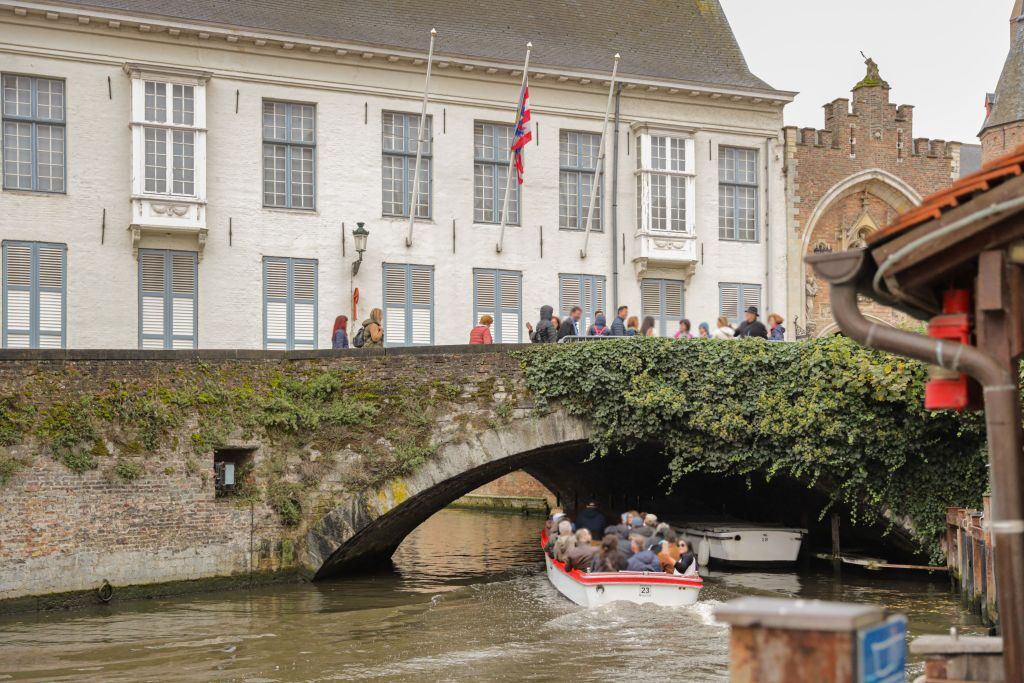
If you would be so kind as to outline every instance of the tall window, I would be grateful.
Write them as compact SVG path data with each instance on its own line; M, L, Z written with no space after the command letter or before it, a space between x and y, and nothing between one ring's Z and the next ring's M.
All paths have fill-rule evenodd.
M197 252L139 249L139 346L143 349L197 349Z
M757 205L758 181L757 164L758 150L727 147L720 147L719 152L719 238L746 241L758 241Z
M694 155L692 139L643 134L638 139L637 199L638 205L638 228L645 231L654 230L692 233L694 224Z
M383 270L384 280L384 324L385 344L393 346L416 345L428 345L433 343L433 266L427 266L407 264L384 264Z
M605 307L605 280L604 276L581 274L559 274L559 310L562 318L569 314L573 306L580 306L582 310L581 326L583 333L593 323L595 315L598 310L604 311L607 320L611 317Z
M382 161L383 215L409 217L419 137L419 115L390 112L384 112L382 131ZM431 117L427 116L425 123L425 141L421 156L416 218L430 218L431 212L432 139Z
M719 283L720 299L720 315L725 317L734 323L739 322L747 308L752 306L761 309L761 286L756 284L726 283Z
M65 348L66 294L66 245L34 242L4 241L2 249L3 265L3 348Z
M317 349L317 260L306 259L265 257L263 264L264 310L264 348L274 350Z
M597 166L601 135L592 133L568 131L560 131L559 221L559 228L585 230L592 186ZM601 230L602 187L599 183L592 225L593 230Z
M2 78L3 160L3 188L10 189L60 193L65 191L65 83L61 80L4 74Z
M516 271L485 269L474 269L474 326L483 314L490 314L494 319L492 330L492 337L496 343L517 343L521 341L522 323L522 272Z
M144 95L144 121L161 125L155 126L142 125L144 147L144 193L192 196L196 195L196 85L143 81Z
M657 329L659 336L667 336L677 328L678 322L684 315L684 282L679 280L651 279L643 279L641 283L642 316L653 316L658 325Z
M474 129L474 221L480 223L500 223L508 177L512 126L476 122ZM508 224L519 225L519 182L513 182L509 205Z
M270 101L263 101L263 204L267 207L305 209L311 210L315 208L315 160L316 140L315 105Z

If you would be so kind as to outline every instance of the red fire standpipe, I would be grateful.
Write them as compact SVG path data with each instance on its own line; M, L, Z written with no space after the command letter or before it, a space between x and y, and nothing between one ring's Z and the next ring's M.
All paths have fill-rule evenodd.
M982 409L980 385L964 372L947 369L933 364L929 368L929 380L925 386L925 408L930 410L954 409L962 412L965 408ZM950 289L943 294L943 313L929 321L927 333L930 338L966 345L971 344L971 292L963 289Z

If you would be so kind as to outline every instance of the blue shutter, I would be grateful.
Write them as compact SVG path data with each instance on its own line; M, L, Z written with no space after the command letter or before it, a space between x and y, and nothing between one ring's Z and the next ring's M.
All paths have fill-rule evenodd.
M8 348L64 348L66 344L66 244L4 241L3 249L3 347Z
M641 283L641 316L653 316L657 323L657 328L659 336L669 336L670 331L673 335L679 320L684 317L684 302L685 282L680 280L656 279L644 279Z
M384 286L384 325L385 343L392 346L415 345L432 345L434 340L433 266L406 264L385 264L383 268Z
M481 316L486 313L492 315L494 322L491 333L495 343L517 343L521 341L522 323L522 272L491 269L474 269L474 314L473 325L477 324Z
M198 336L197 284L198 278L196 252L143 249L139 251L139 347L143 349L196 349Z
M720 315L727 317L731 322L736 323L742 319L745 310L751 306L757 307L760 314L765 314L761 309L761 285L757 284L729 283L720 283Z
M605 311L605 280L604 276L580 274L559 274L560 316L563 320L574 305L580 306L583 313L580 323L581 333L585 334L590 325L594 322L594 314L599 310Z
M317 349L317 260L274 257L265 257L263 268L264 328L264 348L274 350Z

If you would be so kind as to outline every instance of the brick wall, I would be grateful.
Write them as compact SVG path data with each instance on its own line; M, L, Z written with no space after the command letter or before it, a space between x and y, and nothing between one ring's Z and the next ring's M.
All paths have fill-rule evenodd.
M553 503L554 495L541 482L523 471L515 471L499 478L471 492L472 494L483 495L529 497L538 497L549 498Z
M987 162L1011 152L1024 143L1024 122L1017 122L986 130L981 136L982 154L982 162Z

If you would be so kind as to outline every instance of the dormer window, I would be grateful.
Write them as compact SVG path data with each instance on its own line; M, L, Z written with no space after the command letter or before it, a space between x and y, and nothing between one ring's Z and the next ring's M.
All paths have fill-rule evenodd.
M638 167L636 173L638 214L637 219L638 230L642 232L661 231L692 234L694 229L694 144L691 138L644 133L638 136Z

